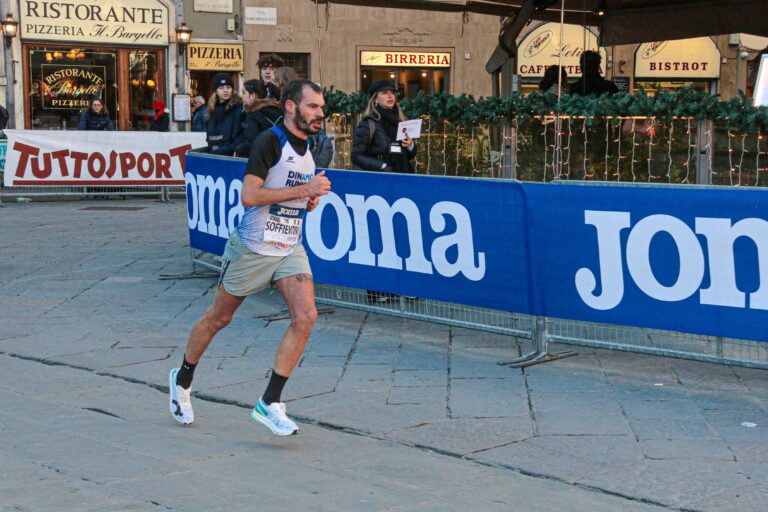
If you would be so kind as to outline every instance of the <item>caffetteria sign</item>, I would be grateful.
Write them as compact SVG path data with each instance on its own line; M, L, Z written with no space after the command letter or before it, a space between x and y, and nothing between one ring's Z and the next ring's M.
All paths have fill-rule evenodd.
M674 78L678 79L693 78L699 78L718 79L720 74L720 52L712 39L707 37L680 40L652 42L642 44L637 48L635 56L635 78Z
M71 42L85 42L95 44L108 44L154 46L167 46L169 42L169 16L167 7L158 0L66 0L60 1L38 0L20 0L20 36L26 40L47 40Z
M599 48L596 35L584 27L573 25L564 25L562 32L562 41L560 25L553 23L546 23L539 26L526 35L518 46L518 72L521 77L531 77L542 78L547 67L561 63L569 77L581 77L580 57L585 50L599 51L602 58L601 74L605 75L605 66L607 55L605 48Z

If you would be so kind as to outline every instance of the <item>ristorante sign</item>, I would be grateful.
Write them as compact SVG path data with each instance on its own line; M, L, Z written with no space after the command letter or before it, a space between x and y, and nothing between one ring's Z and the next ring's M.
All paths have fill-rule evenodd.
M606 52L604 48L598 48L598 41L594 33L584 27L573 25L564 25L562 29L562 41L560 24L546 23L536 28L524 37L518 46L518 69L521 77L543 77L545 71L549 66L561 64L569 77L581 77L580 57L586 50L599 51L602 57L601 74L605 75Z
M407 67L438 68L449 68L451 65L451 54L448 52L412 52L390 51L361 51L361 65L366 66Z
M675 79L698 78L717 79L720 74L720 52L712 39L708 37L681 40L663 41L642 44L637 48L635 56L635 78L671 78Z
M43 40L81 42L97 44L139 45L146 46L167 46L169 42L169 16L167 7L157 0L64 0L60 1L38 0L20 0L20 27L22 40Z
M80 109L88 107L90 98L97 96L101 97L106 81L106 68L102 66L86 66L51 64L42 64L42 80L45 89L42 97L43 109Z

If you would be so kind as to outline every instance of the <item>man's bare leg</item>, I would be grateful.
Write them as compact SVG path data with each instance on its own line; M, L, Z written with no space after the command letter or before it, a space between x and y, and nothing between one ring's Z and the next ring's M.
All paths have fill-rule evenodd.
M185 350L185 359L192 364L197 364L213 338L217 333L231 322L234 314L243 301L245 297L237 297L227 292L220 284L213 303L199 320L195 324L191 330Z
M196 366L215 334L229 324L234 314L244 299L228 294L220 284L213 303L199 320L195 323L189 336L185 350L184 359L181 367L172 369L169 375L170 411L175 420L180 423L188 425L194 422L194 414L190 398L192 380Z
M254 420L270 429L274 434L284 436L296 434L300 428L286 415L285 407L280 398L284 386L300 358L304 350L317 317L317 311L315 306L312 276L308 274L299 274L280 279L277 284L287 304L291 318L291 323L285 333L276 353L274 368L265 392L252 411L251 416Z
M317 318L317 310L315 305L313 280L311 274L298 274L278 280L277 285L287 304L291 319L291 323L284 335L275 356L274 371L285 377L289 377L299 360L305 348L315 322Z

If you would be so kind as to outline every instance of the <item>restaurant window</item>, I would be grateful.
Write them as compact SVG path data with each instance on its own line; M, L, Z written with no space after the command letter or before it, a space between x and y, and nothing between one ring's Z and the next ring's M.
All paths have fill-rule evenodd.
M285 65L294 69L300 79L301 78L310 79L310 66L311 62L309 53L284 53L274 52L274 54L279 56L285 61ZM259 56L263 56L273 52L262 52Z
M414 98L420 90L427 94L431 94L439 92L447 92L449 69L394 68L362 67L360 81L362 91L367 93L372 83L378 80L386 80L396 84L402 97Z
M93 96L101 98L117 130L148 130L154 100L165 98L164 60L162 49L107 48L36 45L23 46L24 56L23 64L25 97L25 126L34 129L77 129L80 113L88 107Z
M130 129L142 131L149 130L150 120L154 113L152 106L155 100L163 98L158 95L158 61L156 52L146 51L130 51L129 58L130 79L129 83L130 97Z
M119 97L117 83L117 51L54 47L35 47L29 49L27 65L29 75L27 95L30 103L30 123L32 128L43 129L76 129L81 111L89 107L90 98L97 97L102 99L113 121L117 119Z

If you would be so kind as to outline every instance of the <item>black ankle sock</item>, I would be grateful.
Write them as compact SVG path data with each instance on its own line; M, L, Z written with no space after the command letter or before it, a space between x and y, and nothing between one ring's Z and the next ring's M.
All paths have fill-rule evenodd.
M262 399L266 405L276 402L280 402L281 395L283 388L289 378L278 374L273 370L267 387L262 397Z
M177 374L176 383L183 388L186 389L190 388L194 373L197 364L193 364L187 361L186 357L184 357L183 363L178 373Z

